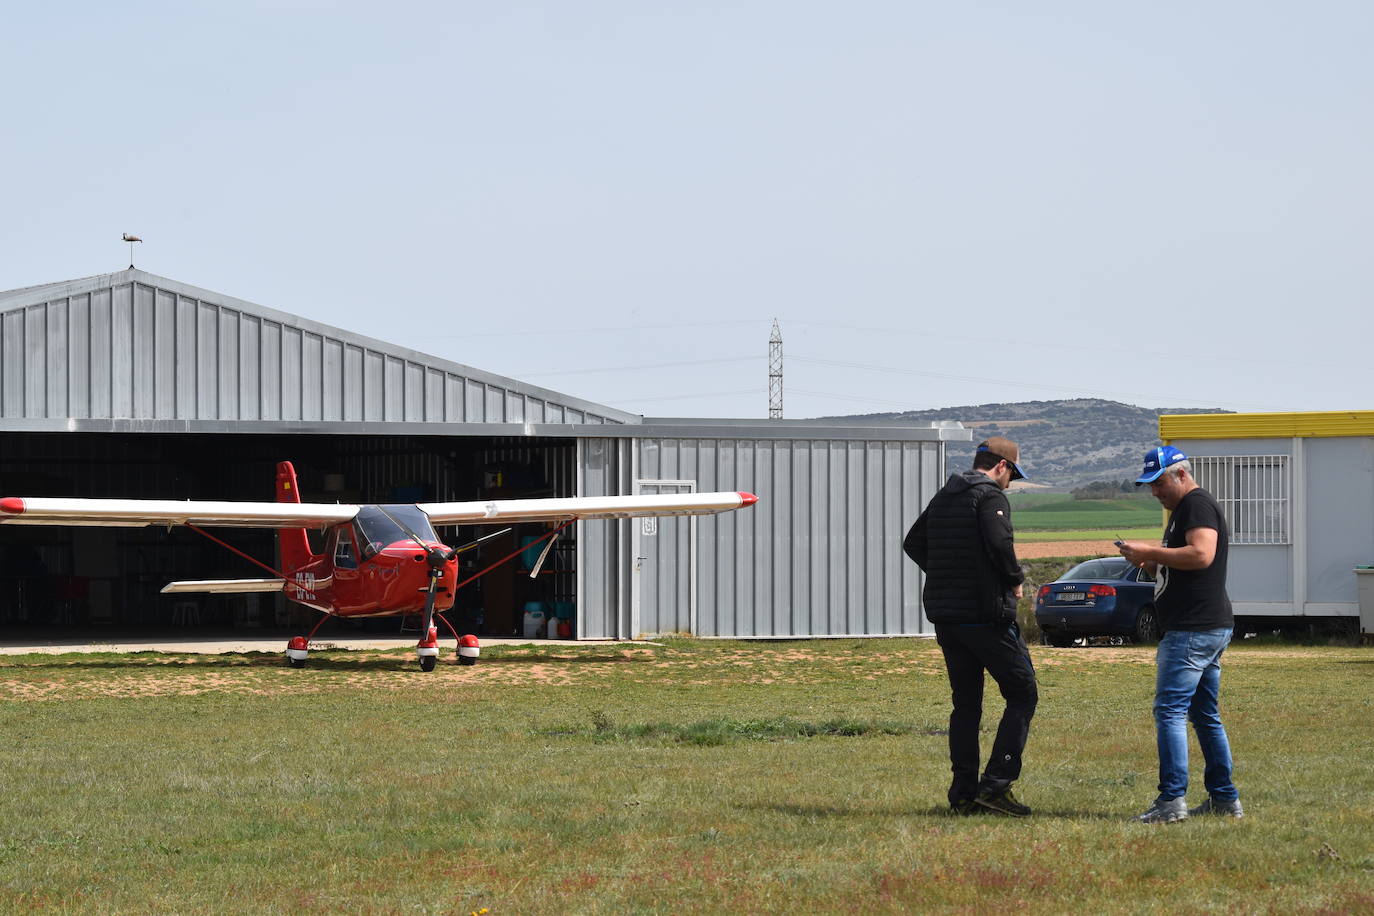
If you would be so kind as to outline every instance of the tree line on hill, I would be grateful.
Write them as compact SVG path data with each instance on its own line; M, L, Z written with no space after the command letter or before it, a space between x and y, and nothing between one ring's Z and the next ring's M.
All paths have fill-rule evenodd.
M1077 500L1110 499L1119 498L1123 496L1138 496L1142 490L1135 485L1133 479L1129 478L1123 481L1096 481L1073 488L1070 492L1071 496Z
M1021 448L1021 465L1031 483L1067 490L1105 482L1108 487L1138 477L1143 453L1159 444L1158 419L1161 414L1226 413L1218 408L1146 408L1103 399L1083 398L1057 400L982 404L924 410L856 415L844 419L924 423L956 420L972 431L972 442L950 442L947 448L947 467L952 470L970 467L975 444L996 434L1015 440Z

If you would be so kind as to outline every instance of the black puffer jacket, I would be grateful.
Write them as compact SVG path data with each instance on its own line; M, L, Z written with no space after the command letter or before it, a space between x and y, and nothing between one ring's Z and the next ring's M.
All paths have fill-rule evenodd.
M904 541L904 551L927 574L922 598L927 619L935 623L986 623L1015 621L1017 600L1013 590L1024 580L1014 551L1010 504L996 483L980 471L971 470L952 475L911 528Z

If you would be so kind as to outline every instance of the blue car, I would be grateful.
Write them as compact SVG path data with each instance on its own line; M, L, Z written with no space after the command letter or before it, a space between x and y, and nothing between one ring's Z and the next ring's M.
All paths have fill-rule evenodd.
M1133 566L1124 557L1101 557L1078 564L1051 583L1040 587L1035 602L1035 613L1045 644L1067 648L1077 639L1098 636L1120 637L1138 643L1152 642L1158 638L1157 618L1154 607L1154 580L1150 574Z

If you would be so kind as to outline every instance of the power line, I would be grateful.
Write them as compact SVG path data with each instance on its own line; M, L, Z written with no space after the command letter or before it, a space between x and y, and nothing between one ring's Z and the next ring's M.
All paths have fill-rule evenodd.
M1065 339L1037 340L1022 336L997 338L984 336L960 335L906 328L862 327L843 323L806 321L797 320L790 323L808 327L859 332L884 336L901 335L931 338L938 342L955 341L973 342L982 345L993 343L1023 348L1029 345L1038 349L1063 348L1066 344ZM1273 366L1279 361L1264 357L1247 357L1213 353L1193 353L1176 350L1163 351L1142 349L1134 344L1091 343L1093 352L1106 351L1125 353L1153 360L1224 362ZM1317 361L1283 360L1283 364L1323 368L1327 364ZM1139 340L1138 328L1130 331Z
M763 322L759 320L740 320L654 325L620 325L604 327L548 328L493 332L484 332L427 336L425 340L444 339L461 339L544 336L552 335L561 336L592 333L602 334L657 330L679 330L696 328L751 325L756 326Z
M757 393L755 388L728 391L704 392L676 395L624 398L620 398L604 402L609 406L615 406L619 404L661 401L703 399L751 394Z
M757 356L750 357L730 357L709 359L607 367L601 367L584 369L535 372L513 373L512 377L523 379L528 378L569 375L580 375L611 372L632 371L699 365L718 364L737 362L757 362Z

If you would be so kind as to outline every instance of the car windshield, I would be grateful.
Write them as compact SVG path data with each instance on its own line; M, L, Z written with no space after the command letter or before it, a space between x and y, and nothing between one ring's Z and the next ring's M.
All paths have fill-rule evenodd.
M365 544L374 552L398 541L408 541L415 537L425 541L438 541L437 536L427 515L414 505L388 505L384 506L363 506L356 517L356 522Z
M1075 566L1059 577L1056 581L1065 581L1091 579L1119 579L1124 577L1129 568L1128 563L1124 557L1105 557L1086 561Z

